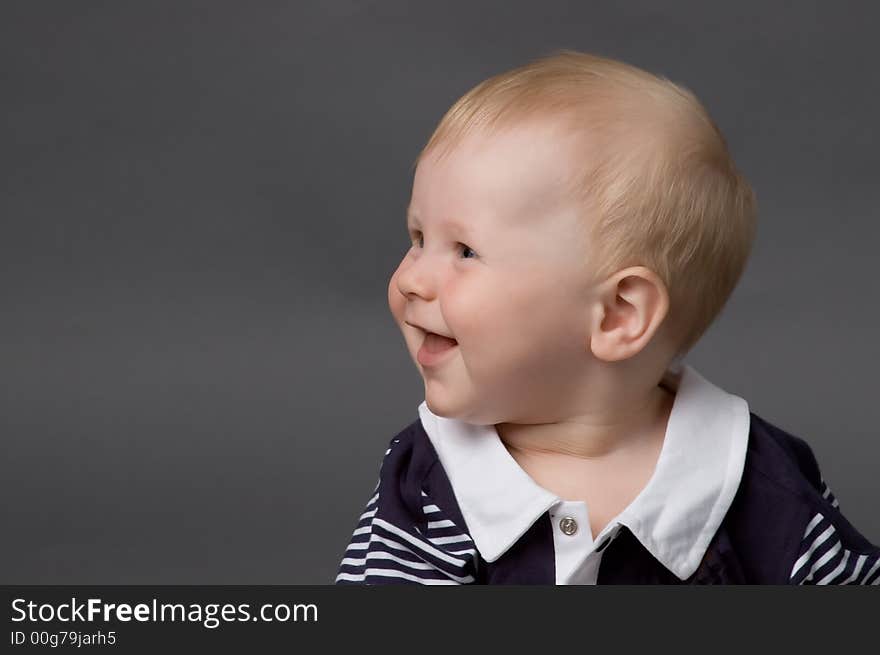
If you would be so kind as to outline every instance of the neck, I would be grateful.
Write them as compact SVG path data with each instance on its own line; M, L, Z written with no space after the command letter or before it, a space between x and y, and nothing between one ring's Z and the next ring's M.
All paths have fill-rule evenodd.
M657 439L662 443L674 399L674 393L661 386L657 386L636 397L630 397L623 402L575 415L556 422L532 424L518 423L498 423L495 427L501 440L512 455L572 457L587 461L607 461L621 455L628 455L639 449L656 443Z

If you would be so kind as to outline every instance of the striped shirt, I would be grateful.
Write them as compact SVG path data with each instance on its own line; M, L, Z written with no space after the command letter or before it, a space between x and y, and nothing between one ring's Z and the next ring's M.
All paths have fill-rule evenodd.
M338 570L336 584L880 584L880 548L871 543L848 522L823 478L809 445L749 411L746 401L713 385L688 365L668 371L663 383L676 393L661 452L652 478L630 505L593 537L585 502L564 500L536 484L507 453L493 426L478 426L434 415L423 402L419 407L419 418L393 437L384 455L377 483L359 519Z

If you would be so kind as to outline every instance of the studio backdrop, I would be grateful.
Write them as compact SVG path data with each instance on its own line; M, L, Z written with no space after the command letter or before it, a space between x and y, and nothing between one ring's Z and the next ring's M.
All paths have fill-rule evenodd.
M1 580L6 583L331 584L389 439L415 418L425 390L386 304L387 281L410 244L405 224L414 160L448 105L480 80L562 47L618 58L692 88L716 120L759 200L758 233L746 272L724 311L687 359L714 383L749 400L751 410L809 441L846 516L875 543L880 542L877 374L878 367L877 196L880 90L872 62L880 61L874 4L818 2L424 2L6 2L0 11L2 61L0 407Z

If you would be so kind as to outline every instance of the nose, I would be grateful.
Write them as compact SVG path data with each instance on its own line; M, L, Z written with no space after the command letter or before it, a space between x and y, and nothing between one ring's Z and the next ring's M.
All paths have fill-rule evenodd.
M397 287L401 294L408 299L418 297L428 300L432 299L436 293L436 268L431 262L431 257L423 251L418 258L410 257L402 263L397 272Z

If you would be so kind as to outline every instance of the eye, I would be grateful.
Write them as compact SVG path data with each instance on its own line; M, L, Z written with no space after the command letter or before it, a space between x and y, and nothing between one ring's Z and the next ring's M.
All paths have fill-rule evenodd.
M476 253L470 248L467 245L463 244L457 244L461 246L462 246L464 252L469 252L473 253L474 257L476 257Z
M418 247L423 248L424 246L424 237L420 231L414 230L411 234L411 239L418 242ZM462 248L462 253L470 253L474 256L470 257L465 255L464 259L472 259L477 257L477 253L468 246L462 243L458 243L457 245Z

